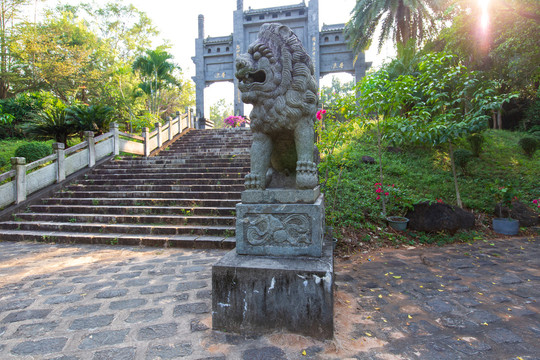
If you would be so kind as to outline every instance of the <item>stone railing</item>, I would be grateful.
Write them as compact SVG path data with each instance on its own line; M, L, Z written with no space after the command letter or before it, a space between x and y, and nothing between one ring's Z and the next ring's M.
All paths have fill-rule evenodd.
M117 123L112 123L109 132L96 137L92 131L84 132L85 141L67 149L63 143L53 143L53 154L28 164L24 157L11 157L12 170L0 175L0 183L12 179L0 186L0 210L12 204L18 204L26 200L27 196L55 183L60 183L68 176L85 168L92 168L98 161L110 156L118 155L122 152L139 155L150 156L151 152L160 148L166 143L185 130L194 127L194 122L190 111L185 114L180 114L174 119L169 121L164 125L157 123L155 130L151 132L146 128L141 136L120 132Z

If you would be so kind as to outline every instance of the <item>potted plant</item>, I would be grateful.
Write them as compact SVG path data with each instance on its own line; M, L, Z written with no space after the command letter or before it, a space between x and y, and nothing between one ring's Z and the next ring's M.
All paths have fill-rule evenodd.
M385 204L383 215L390 214L399 214L386 216L386 219L390 227L396 230L402 231L406 229L409 219L401 215L404 210L411 207L410 203L405 198L404 194L393 184L389 186L378 183L374 184L376 197L376 200Z
M497 185L492 188L496 202L496 209L498 209L499 218L494 218L492 222L493 230L498 233L506 235L517 235L519 231L519 220L513 219L512 220L510 211L512 208L512 203L517 200L516 192L514 190L511 186L501 186ZM508 217L503 217L503 208L508 208Z

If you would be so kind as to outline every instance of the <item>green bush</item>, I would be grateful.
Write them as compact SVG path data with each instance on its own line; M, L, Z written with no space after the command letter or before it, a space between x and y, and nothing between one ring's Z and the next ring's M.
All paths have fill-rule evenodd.
M532 157L539 146L539 141L535 136L531 136L527 135L522 138L518 141L518 144L529 158L533 158Z
M33 162L49 155L52 153L52 148L48 145L43 143L37 142L32 142L21 146L16 149L15 154L16 157L22 157L26 158L26 164Z
M474 133L467 137L467 141L469 142L471 149L472 153L475 157L479 157L481 152L482 152L482 148L484 141L484 136L480 133Z
M471 151L464 149L456 149L453 154L454 156L454 161L457 166L461 169L463 173L466 173L466 169L469 162L472 160L473 154Z

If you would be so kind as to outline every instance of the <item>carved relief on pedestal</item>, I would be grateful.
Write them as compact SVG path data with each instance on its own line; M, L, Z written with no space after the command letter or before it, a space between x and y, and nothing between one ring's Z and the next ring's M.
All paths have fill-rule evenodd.
M311 245L312 240L312 236L311 232L312 226L310 217L304 214L246 214L244 221L246 240L251 246L286 245L296 247L302 247Z

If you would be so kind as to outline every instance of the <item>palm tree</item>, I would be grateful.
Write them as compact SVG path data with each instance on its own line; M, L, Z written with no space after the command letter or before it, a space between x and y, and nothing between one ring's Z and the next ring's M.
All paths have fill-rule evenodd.
M404 47L410 39L414 39L417 44L434 33L437 28L436 23L437 15L441 10L446 0L429 0L425 1L415 0L358 0L352 12L352 17L346 25L345 32L349 39L349 44L357 54L364 51L370 44L380 23L380 35L378 41L378 50L380 51L384 42L391 37L394 42Z
M158 115L159 108L160 90L169 85L181 86L179 82L173 75L174 70L180 67L169 61L174 57L159 47L155 50L147 50L145 55L142 55L136 58L132 66L133 70L139 73L142 82L139 86L146 94L150 96L150 100L149 109L152 114Z
M114 108L110 106L101 104L91 105L80 104L82 105L75 105L67 109L66 110L67 116L69 120L74 126L76 131L81 133L85 131L91 131L99 133L97 134L102 134L107 131L113 115Z
M33 115L30 120L24 126L25 133L38 140L56 139L54 141L66 144L68 138L77 131L67 117L65 109L55 108L49 110L40 112Z

